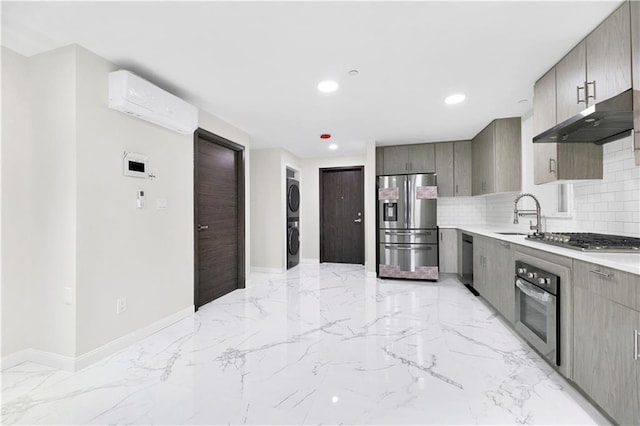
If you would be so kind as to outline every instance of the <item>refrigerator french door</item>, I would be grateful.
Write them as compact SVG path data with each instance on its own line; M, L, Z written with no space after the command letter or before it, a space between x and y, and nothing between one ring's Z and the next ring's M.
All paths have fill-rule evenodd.
M379 236L379 262L378 275L381 277L438 280L437 199L437 183L435 174L415 174L408 175L380 176L378 180Z

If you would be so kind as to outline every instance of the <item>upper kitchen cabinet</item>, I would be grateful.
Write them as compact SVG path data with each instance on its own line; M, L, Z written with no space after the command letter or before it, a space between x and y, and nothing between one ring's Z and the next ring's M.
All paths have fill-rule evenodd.
M453 142L449 142L445 143L435 143L435 149L436 161L435 163L437 176L438 196L454 196L454 146Z
M632 87L631 69L631 8L638 9L636 2L625 2L590 34L569 52L559 63L535 83L534 90L534 134L538 135L559 124L575 116L586 108L613 97ZM590 179L603 179L602 146L591 143L535 143L534 148L534 184L541 184L551 182Z
M459 141L455 142L435 143L436 164L436 168L438 188L438 196L444 197L455 196L471 196L471 141Z
M533 147L534 177L534 184L540 184L557 181L584 179L602 179L603 174L602 157L602 146L588 143L580 144L535 143ZM560 121L557 117L561 114L569 116L580 110L576 101L578 89L573 91L574 99L571 103L569 94L560 95L556 93L557 81L577 80L581 77L571 76L567 64L584 61L584 57L580 57L579 51L584 52L584 41L555 67L546 73L534 86L533 113L533 120L534 134L538 134L554 126ZM567 101L562 104L563 99Z
M568 53L556 66L557 110L557 122L545 128L539 128L537 134L574 116L589 106L610 98L631 88L631 75L630 6L629 2L625 2L590 34Z
M635 164L640 166L640 2L634 1L630 3L631 27L632 68L636 72L633 72L633 86L634 90L633 94L634 108L634 138Z
M572 117L587 107L586 91L585 87L586 81L586 54L585 41L583 40L566 55L555 67L556 73L556 111L557 115L556 122L545 128L540 129L536 134L538 134L551 127Z
M459 141L453 143L454 159L454 196L472 196L472 191L471 185L472 181L472 146L471 141Z
M478 195L505 192L513 192L521 190L521 122L519 117L495 119L472 140L472 195Z
M435 151L434 144L418 144L414 145L388 146L377 149L382 149L382 161L383 165L382 170L385 175L417 173L435 173Z
M589 105L604 101L631 88L631 73L630 6L629 2L625 2L586 38L586 85L587 101Z
M383 148L376 148L376 176L383 175L384 173L384 153Z

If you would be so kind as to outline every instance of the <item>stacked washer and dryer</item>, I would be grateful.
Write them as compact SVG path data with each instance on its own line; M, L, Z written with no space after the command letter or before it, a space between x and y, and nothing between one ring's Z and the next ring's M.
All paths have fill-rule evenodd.
M299 230L299 216L300 200L299 181L292 178L287 178L287 262L287 270L299 264L300 235Z

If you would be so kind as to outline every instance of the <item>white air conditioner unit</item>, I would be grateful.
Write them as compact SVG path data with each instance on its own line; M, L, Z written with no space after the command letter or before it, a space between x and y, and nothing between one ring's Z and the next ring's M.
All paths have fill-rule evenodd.
M198 127L198 109L194 106L173 95L138 76L126 70L120 70L109 73L109 107L111 108L181 133L186 134L192 133Z

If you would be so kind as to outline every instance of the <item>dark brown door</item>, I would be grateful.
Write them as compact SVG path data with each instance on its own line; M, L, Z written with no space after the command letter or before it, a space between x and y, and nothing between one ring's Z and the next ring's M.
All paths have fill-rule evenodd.
M362 166L344 168L326 168L320 169L320 262L326 262L364 264L364 170Z
M234 290L245 286L244 267L244 152L242 146L198 128L195 135L195 174L194 178L195 190L194 196L195 208L195 278L194 301L196 308Z

